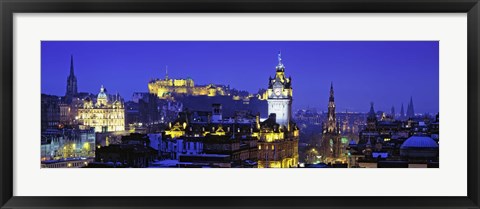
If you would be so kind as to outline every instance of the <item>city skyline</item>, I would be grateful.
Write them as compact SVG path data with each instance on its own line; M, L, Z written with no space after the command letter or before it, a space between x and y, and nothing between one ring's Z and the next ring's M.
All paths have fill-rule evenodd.
M70 65L70 55L74 56L75 73L78 79L78 92L97 93L103 84L112 93L120 93L126 100L130 100L133 92L148 92L147 83L153 78L164 78L167 65L169 78L193 78L196 84L225 84L237 89L255 93L262 88L267 88L267 79L277 63L277 52L281 52L287 73L292 77L293 82L294 108L314 107L321 111L326 111L330 84L334 85L338 112L350 111L367 112L371 102L375 102L375 109L389 112L392 105L399 114L402 102L405 110L412 96L416 113L438 113L438 77L438 41L409 41L365 42L277 41L260 42L250 41L229 41L225 42L199 41L138 42L88 41L42 41L42 93L58 95L65 95L65 81L69 73Z

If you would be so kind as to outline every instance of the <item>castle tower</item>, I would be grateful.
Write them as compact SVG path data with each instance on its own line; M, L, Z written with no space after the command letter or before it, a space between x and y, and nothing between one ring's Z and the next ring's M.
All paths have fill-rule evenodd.
M73 55L71 55L70 72L69 76L67 78L67 84L66 93L65 95L69 101L70 103L72 98L78 94L77 85L77 81L76 77L74 73L74 68Z
M281 54L279 52L278 57L278 64L276 67L276 73L274 77L269 79L269 84L267 92L268 98L267 97L268 107L268 115L275 114L276 116L276 122L281 126L286 126L288 129L291 118L292 100L292 92L291 77L287 78L285 75L285 67L282 62Z

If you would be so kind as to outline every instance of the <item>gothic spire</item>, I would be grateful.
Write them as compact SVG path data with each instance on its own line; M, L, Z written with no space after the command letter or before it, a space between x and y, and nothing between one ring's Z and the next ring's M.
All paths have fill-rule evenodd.
M73 55L71 55L71 59L70 72L70 76L74 77L75 76L74 73L74 62Z
M330 98L329 101L333 102L334 100L334 95L333 82L331 82L330 94Z
M73 55L71 55L70 72L67 78L67 87L66 89L67 103L70 103L73 97L73 96L77 95L78 91L77 90L77 80L74 74L74 64Z

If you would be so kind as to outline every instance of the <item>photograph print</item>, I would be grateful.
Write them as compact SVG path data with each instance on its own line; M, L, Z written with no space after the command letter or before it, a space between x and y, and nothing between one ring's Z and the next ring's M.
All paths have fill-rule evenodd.
M42 168L261 168L439 168L439 41L41 41L41 144L40 163Z

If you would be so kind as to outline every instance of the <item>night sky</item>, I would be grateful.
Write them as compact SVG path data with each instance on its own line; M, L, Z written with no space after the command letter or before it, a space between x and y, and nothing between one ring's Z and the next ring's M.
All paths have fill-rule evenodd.
M196 84L229 84L233 88L256 93L258 89L267 87L269 76L274 76L278 52L281 51L286 74L292 77L294 108L314 107L321 111L327 109L330 81L334 84L336 105L339 112L348 111L368 112L370 102L375 102L375 109L389 112L393 105L398 113L403 102L405 110L412 95L416 113L437 113L439 108L439 45L437 41L248 41L94 41L43 41L41 49L41 89L43 94L64 95L66 90L66 82L70 66L70 55L74 55L74 66L80 92L98 93L102 83L110 93L120 93L126 100L130 100L133 92L148 92L147 83L152 78L164 78L167 64L169 77L174 78L192 77Z

